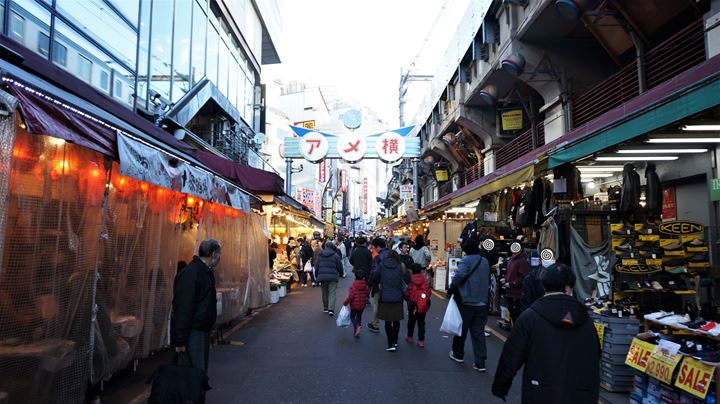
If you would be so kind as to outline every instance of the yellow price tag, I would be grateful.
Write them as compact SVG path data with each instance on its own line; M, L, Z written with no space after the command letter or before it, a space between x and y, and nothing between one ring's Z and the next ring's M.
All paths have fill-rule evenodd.
M605 325L601 323L595 322L594 324L595 326L601 348L602 348L604 340L604 333Z
M702 399L706 397L714 375L715 367L704 364L690 357L686 357L683 361L677 378L675 382L675 386Z
M682 355L678 354L671 356L662 353L656 352L651 354L646 367L645 373L652 377L657 379L671 386L673 373L676 367L682 358Z
M656 345L643 341L635 337L633 340L626 358L625 364L641 371L645 371L650 355L654 352Z

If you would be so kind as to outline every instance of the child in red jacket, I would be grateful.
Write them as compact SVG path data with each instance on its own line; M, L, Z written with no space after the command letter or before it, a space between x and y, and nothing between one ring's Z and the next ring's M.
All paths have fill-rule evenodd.
M406 342L413 343L413 335L416 322L418 329L418 340L417 345L420 349L425 347L424 338L425 340L425 321L426 315L431 303L430 301L431 289L426 277L422 273L422 267L417 264L413 264L411 269L412 271L411 281L406 291L405 297L408 307L408 324Z
M369 294L369 289L365 280L365 273L361 270L355 271L355 280L351 286L347 299L343 302L343 306L349 304L351 311L350 318L354 328L354 337L358 337L361 329L362 320L362 316Z

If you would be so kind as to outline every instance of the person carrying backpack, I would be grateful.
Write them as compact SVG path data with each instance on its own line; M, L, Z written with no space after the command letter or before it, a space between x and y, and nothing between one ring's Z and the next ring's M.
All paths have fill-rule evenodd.
M413 335L416 322L418 327L418 340L417 345L420 349L425 347L425 321L426 315L431 303L430 299L431 291L429 283L422 273L422 267L418 264L413 264L411 268L412 274L410 284L406 291L405 297L408 307L408 321L406 341L413 344Z

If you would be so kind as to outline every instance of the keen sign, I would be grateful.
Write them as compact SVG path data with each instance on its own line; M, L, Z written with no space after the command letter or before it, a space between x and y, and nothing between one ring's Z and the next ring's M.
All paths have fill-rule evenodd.
M670 222L666 222L659 225L660 232L669 235L686 235L704 232L704 225L695 222L685 221L674 221Z

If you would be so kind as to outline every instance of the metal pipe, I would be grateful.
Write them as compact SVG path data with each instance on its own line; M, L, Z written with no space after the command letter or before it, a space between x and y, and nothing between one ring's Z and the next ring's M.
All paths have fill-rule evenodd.
M286 158L286 173L285 188L285 192L287 195L291 195L292 189L292 164L293 160L289 158Z
M631 39L636 50L636 61L637 69L638 85L639 93L642 94L647 90L645 68L644 45L642 41L637 34L632 28L628 27L628 31Z
M417 212L420 208L419 203L419 186L418 167L419 159L416 158L412 160L413 166L412 165L413 175L413 197L414 207Z

